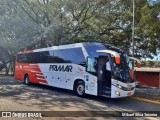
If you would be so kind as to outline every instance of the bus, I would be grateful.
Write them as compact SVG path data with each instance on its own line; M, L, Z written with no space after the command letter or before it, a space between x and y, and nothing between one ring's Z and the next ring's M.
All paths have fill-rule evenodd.
M129 58L125 51L116 47L107 44L92 42L88 42L84 43L79 43L64 45L50 47L26 51L17 53L15 67L15 79L22 81L27 85L30 83L42 84L55 87L64 89L73 90L78 96L82 97L86 95L86 94L98 96L102 96L112 98L117 98L130 96L134 94L135 90L135 81L130 73L129 62ZM141 62L137 59L132 57L131 59L137 60L138 66Z

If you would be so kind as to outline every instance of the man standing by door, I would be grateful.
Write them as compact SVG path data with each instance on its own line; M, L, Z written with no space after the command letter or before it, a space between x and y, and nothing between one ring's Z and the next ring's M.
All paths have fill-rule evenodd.
M107 87L111 87L111 65L108 57L106 64L106 78L107 82L106 80L107 86Z

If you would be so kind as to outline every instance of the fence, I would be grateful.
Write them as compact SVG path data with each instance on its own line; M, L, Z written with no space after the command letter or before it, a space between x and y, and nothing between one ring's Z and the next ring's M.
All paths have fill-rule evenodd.
M151 87L155 87L160 88L160 68L137 68L135 69L136 73L136 81L140 82L142 85Z

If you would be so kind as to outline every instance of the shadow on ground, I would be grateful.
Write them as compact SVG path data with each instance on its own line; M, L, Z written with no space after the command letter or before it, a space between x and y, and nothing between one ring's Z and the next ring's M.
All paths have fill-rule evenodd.
M78 97L73 94L73 91L51 87L43 85L32 84L28 86L29 85L24 85L24 84L16 80L15 80L11 77L5 78L4 80L4 77L0 77L0 96L9 98L20 104L24 104L31 107L36 107L42 110L78 110L82 111L87 110L98 110L102 111L106 110L110 110L114 108L116 108L116 110L118 110L118 106L117 108L114 106L121 104L125 104L128 99L126 98L113 99L88 95L84 98L83 99Z

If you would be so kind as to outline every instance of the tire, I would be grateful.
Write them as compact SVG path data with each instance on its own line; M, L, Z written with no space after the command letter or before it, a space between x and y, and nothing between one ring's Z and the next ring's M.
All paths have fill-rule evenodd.
M29 85L30 83L29 75L25 75L24 79L24 83L25 85Z
M85 95L85 83L82 81L80 81L76 84L75 89L76 90L74 90L77 96L82 97L86 96Z

